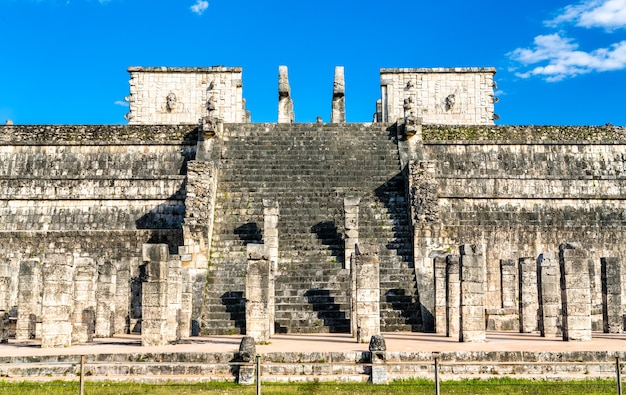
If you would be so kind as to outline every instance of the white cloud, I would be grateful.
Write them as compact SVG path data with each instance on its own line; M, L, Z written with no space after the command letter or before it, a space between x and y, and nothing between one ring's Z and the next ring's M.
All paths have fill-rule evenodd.
M117 100L113 103L116 105L124 107L129 107L129 103L126 101L121 100Z
M626 69L626 41L621 41L604 48L600 48L588 51L580 50L577 40L567 37L562 31L557 33L536 36L532 48L518 48L507 54L510 59L525 66L533 65L533 68L524 72L519 72L515 75L523 78L538 76L550 81L557 81L587 73ZM545 22L546 26L563 28L565 24L571 24L577 27L590 28L603 28L607 34L617 29L626 28L626 0L583 0L576 3L562 8L556 18Z
M578 45L570 38L561 37L559 33L544 35L535 37L533 48L519 48L507 54L512 60L528 65L544 63L528 71L515 74L522 78L528 78L534 76L540 76L551 82L558 81L571 77L592 72L600 72L614 70L620 70L626 68L626 40L612 45L608 48L601 48L588 52L578 50Z
M209 5L208 1L200 0L196 0L196 4L192 5L190 8L193 12L199 15L201 15L207 10Z
M626 0L586 0L577 4L567 6L563 8L561 14L552 20L545 22L549 26L557 26L562 23L574 23L576 26L588 28L596 27L603 28L609 31L622 28L626 28Z

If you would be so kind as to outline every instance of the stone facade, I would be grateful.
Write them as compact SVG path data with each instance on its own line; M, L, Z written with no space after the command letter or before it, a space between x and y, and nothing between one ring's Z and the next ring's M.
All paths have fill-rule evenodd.
M412 116L421 118L425 124L482 125L491 125L494 121L494 82L495 68L399 68L387 69L383 68L380 73L382 112L378 117L384 122L395 122L397 119Z
M130 124L160 124L164 125L175 124L198 124L199 120L206 116L218 117L225 122L245 122L250 119L245 108L245 101L242 95L242 69L237 67L225 67L217 66L206 68L141 67L129 67L130 79L130 95L128 99L130 110L127 117Z
M140 91L137 84L131 95L131 126L0 125L0 310L9 312L18 340L40 338L45 347L65 346L105 336L132 332L145 334L146 344L165 344L190 335L245 333L255 288L246 288L249 246L263 245L268 261L264 333L356 332L360 322L352 296L367 296L366 308L378 305L378 320L366 310L368 333L409 330L446 333L470 341L482 341L485 329L539 331L544 335L587 340L592 328L620 332L625 302L621 268L626 190L626 128L613 126L591 127L492 126L492 69L449 70L387 69L386 100L381 101L381 112L400 119L398 123L350 124L296 124L289 117L285 123L255 124L245 122L239 83L240 69L214 68L210 69L130 69L135 83L147 78ZM378 251L378 275L359 280L349 263L357 244L374 246ZM144 257L143 245L161 250L157 268ZM194 89L173 90L184 79L205 75ZM176 117L193 104L199 109L188 120ZM157 118L139 115L141 106L150 107ZM279 92L289 92L289 85L279 84ZM461 258L451 253L463 245ZM466 107L470 97L476 108ZM403 100L408 91L414 100Z

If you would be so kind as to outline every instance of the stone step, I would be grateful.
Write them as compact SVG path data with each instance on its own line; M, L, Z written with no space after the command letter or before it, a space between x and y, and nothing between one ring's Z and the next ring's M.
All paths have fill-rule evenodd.
M345 285L350 281L344 260L344 237L343 198L349 190L362 197L359 222L362 242L378 244L381 261L381 292L402 288L408 294L415 294L414 274L410 268L412 264L411 227L406 204L397 148L386 129L374 127L362 129L358 139L348 138L343 127L284 125L285 132L254 130L254 126L228 131L223 150L215 211L223 214L216 216L211 265L240 268L212 271L216 278L209 281L210 286L233 290L229 284L243 284L232 277L246 273L245 244L263 240L263 198L278 201L280 207L279 230L279 269L275 286L277 310L280 314L279 326L285 331L294 332L347 330L349 322L342 314L350 310ZM401 302L394 299L394 305L385 306L393 311L381 313L389 316L412 315L409 302L400 306L407 311L395 311ZM210 290L206 304L221 303L219 291ZM321 313L333 315L319 319ZM317 295L314 287L321 290Z

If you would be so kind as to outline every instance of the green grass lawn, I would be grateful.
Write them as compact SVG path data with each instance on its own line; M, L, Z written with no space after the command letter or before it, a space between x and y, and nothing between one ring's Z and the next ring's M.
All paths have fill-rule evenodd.
M565 394L597 395L602 394L617 394L616 382L607 380L563 381L537 381L500 378L501 379L482 380L446 381L441 383L441 395L456 394L500 394L505 395L528 394L548 394L552 395ZM368 383L282 383L278 384L266 383L262 385L262 394L370 394L434 394L434 382L426 380L410 380L375 386ZM85 395L134 395L153 394L157 395L208 394L256 394L256 386L243 387L233 383L173 384L154 385L126 383L92 383L86 382L85 387ZM53 394L79 394L79 382L63 382L59 381L44 383L9 383L0 381L0 395Z

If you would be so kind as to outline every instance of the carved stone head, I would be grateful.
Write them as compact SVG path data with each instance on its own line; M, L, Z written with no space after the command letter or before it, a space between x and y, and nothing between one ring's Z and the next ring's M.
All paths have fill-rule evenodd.
M214 112L216 110L216 106L217 100L214 95L211 95L208 100L207 103L207 109L209 112L210 113Z
M168 112L172 112L176 109L177 99L175 93L171 92L167 95L166 100L166 108Z
M410 96L406 98L405 97L403 104L404 112L405 110L405 115L409 115L412 113L413 107L413 100L411 96Z
M445 100L446 109L449 110L453 108L454 108L456 99L455 98L455 94L451 94L447 96Z

